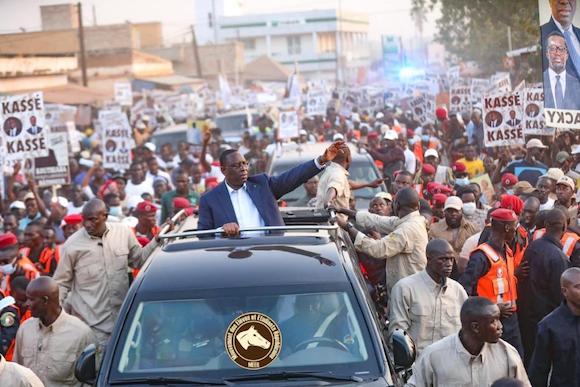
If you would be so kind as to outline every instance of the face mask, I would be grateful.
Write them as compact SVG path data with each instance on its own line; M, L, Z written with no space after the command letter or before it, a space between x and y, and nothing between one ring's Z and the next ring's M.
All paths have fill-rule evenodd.
M476 203L474 202L470 202L468 203L464 203L463 206L463 212L464 214L469 216L474 214L476 210Z
M511 189L510 189L505 192L509 195L513 195L514 193L515 192Z
M0 266L0 270L3 274L8 275L10 275L14 273L16 269L14 265L12 264L7 264Z
M421 138L422 142L426 142L425 143L429 141L430 137L429 135L422 135Z
M118 217L122 216L122 210L121 206L116 206L114 207L110 207L109 210L109 215L113 216Z
M465 177L466 178L459 178L455 180L455 184L459 185L460 186L465 186L469 184L470 184L469 178Z

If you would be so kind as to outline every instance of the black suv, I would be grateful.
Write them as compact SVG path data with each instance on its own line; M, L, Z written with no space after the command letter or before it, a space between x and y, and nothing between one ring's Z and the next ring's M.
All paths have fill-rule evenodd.
M148 261L129 290L97 375L95 371L95 346L87 348L77 363L76 374L79 380L99 386L114 385L293 385L340 385L395 386L404 384L400 376L414 361L414 350L403 332L394 343L395 355L387 348L384 321L377 312L360 271L354 248L347 234L337 227L328 223L328 213L323 210L301 210L301 213L286 212L284 216L287 226L245 230L239 238L227 239L219 237L220 230L199 232L183 230L163 235L165 243ZM239 316L267 316L274 330L279 329L276 353L272 354L273 335L264 343L264 333L253 339L247 334L255 332L262 317L242 317L256 321L234 336L229 335ZM254 345L259 358L272 357L271 363L262 369L256 361L241 366L236 362L235 347Z

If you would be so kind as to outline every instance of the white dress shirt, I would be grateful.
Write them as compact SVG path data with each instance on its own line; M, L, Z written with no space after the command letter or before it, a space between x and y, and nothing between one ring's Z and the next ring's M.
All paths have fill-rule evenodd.
M551 90L555 105L557 104L556 99L555 88L557 80L556 77L558 75L560 76L560 81L562 88L562 94L563 98L565 96L566 84L566 70L565 70L558 74L551 68L548 68L548 72L550 81ZM556 106L557 108L561 108L562 107Z
M406 146L404 150L405 162L405 168L409 173L414 174L415 174L416 170L416 157L414 153L407 147Z
M242 187L236 190L230 186L225 182L237 220L240 229L258 227L264 227L265 223L257 208L253 202L247 191L247 187L245 183Z

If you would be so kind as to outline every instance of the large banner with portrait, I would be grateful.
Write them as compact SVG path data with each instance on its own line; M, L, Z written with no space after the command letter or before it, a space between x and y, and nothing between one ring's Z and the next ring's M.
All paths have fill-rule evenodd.
M125 113L113 110L111 111L101 110L99 113L99 122L101 127L103 158L103 167L123 171L129 169L131 162L131 150L135 145L133 140L131 127Z
M580 14L576 8L576 1L539 0L539 15L541 28L542 60L544 95L544 107L548 109L567 110L580 110ZM580 125L574 128L580 129Z
M524 135L522 118L523 106L524 101L520 93L495 93L497 94L486 95L483 100L484 141L486 147L500 146L519 145L524 144Z

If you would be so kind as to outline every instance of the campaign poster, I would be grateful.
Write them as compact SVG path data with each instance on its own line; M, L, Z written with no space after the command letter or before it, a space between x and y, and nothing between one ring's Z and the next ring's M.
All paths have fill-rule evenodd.
M498 93L490 95L484 96L483 105L484 137L484 145L488 147L524 144L523 119L522 115L523 107L523 99L520 93Z
M133 106L133 100L131 84L128 82L116 82L114 85L114 100L122 106Z
M102 140L103 162L103 167L118 170L125 170L129 169L131 162L131 149L134 148L134 142L130 125L126 115L122 112L101 110L99 113L99 121L101 129Z
M32 93L14 96L8 96L0 97L0 124L2 128L3 144L4 155L6 160L22 160L45 156L48 154L48 143L46 139L48 130L45 126L43 92Z
M471 79L471 99L472 105L481 105L484 94L488 90L490 81L488 79L475 78Z
M81 138L80 134L76 129L75 120L78 110L76 107L67 105L55 104L45 104L45 124L50 129L50 133L65 132L68 134L68 152L75 153L80 152L80 144Z
M554 128L546 127L544 116L544 91L542 87L535 87L533 88L525 88L522 93L524 97L523 117L524 119L524 135L554 135Z
M539 0L539 19L541 34L543 82L544 90L544 105L545 109L569 110L580 111L580 11L577 10L576 1L561 1ZM568 129L580 129L580 124L566 124Z
M490 81L490 85L488 89L488 94L499 93L508 93L512 91L511 79L510 78L509 73L505 72L498 72L491 77Z
M459 80L460 76L460 67L459 65L455 65L448 68L447 75L447 80L449 85L453 85L454 84Z
M480 186L482 194L486 197L488 203L493 203L495 200L494 196L495 194L495 190L488 173L470 179L471 182L476 183Z
M296 111L280 111L279 116L279 136L283 139L287 139L299 136L298 116Z
M66 132L55 132L48 134L47 139L49 147L49 152L47 156L34 159L33 175L39 187L44 187L58 185L71 184L68 154L68 136Z
M425 96L421 96L410 99L408 103L411 111L412 111L414 119L422 126L428 123L428 104L426 100Z
M449 111L453 113L470 112L472 108L471 99L471 86L454 86L450 88L450 107Z
M327 105L328 101L328 95L321 91L309 91L307 95L307 112L308 116L314 116L319 115L324 117L326 114Z

